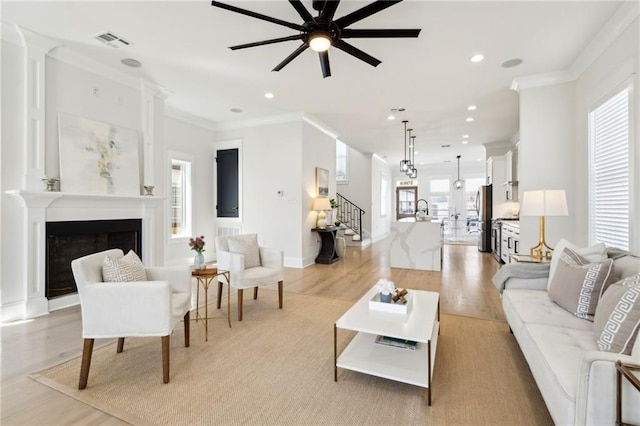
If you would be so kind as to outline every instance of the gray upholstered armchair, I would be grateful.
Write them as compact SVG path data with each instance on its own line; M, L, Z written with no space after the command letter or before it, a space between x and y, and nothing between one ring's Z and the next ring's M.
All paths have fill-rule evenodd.
M108 255L110 262L123 264L124 256L122 250L114 249L89 255L75 260L71 264L81 303L84 344L79 389L84 389L87 384L94 341L97 338L118 338L117 353L123 352L125 337L158 336L162 338L163 383L169 383L169 359L170 335L174 327L180 320L184 320L185 347L189 347L189 324L191 304L191 275L189 267L143 267L136 255L135 258L146 276L146 281L140 281L135 273L122 279L123 282L103 282L103 263Z
M258 246L257 234L244 234L246 235L224 236L216 237L216 250L218 269L230 271L230 286L237 289L238 295L238 320L242 321L243 305L243 290L247 288L254 288L254 300L258 295L258 287L278 283L279 308L282 309L283 303L283 279L284 275L283 260L283 254L281 250ZM218 287L218 308L220 308L223 284L219 280ZM218 279L227 280L223 275Z

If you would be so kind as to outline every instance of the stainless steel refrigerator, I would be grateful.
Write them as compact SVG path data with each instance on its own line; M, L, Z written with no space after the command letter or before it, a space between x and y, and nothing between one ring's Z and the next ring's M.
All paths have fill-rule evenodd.
M492 209L492 185L484 185L479 187L476 199L476 209L478 213L480 235L478 242L478 250L482 252L492 252L491 241L491 231Z

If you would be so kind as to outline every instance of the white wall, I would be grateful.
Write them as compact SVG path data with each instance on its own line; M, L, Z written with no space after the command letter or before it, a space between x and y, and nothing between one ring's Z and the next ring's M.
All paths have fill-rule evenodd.
M299 211L299 217L303 218L302 223L301 241L302 257L300 266L307 266L314 263L320 247L320 236L310 230L315 227L316 213L311 211L313 200L316 196L315 179L315 168L319 167L329 170L329 198L335 198L336 190L336 146L335 139L306 121L302 125L302 131L301 192L301 203Z
M223 131L216 134L217 141L242 139L243 196L242 233L258 233L260 244L282 249L285 255L285 266L302 267L312 263L317 254L318 248L316 237L311 231L315 224L315 213L311 212L312 200L315 196L315 167L327 168L330 173L330 198L335 194L335 140L303 120L301 116L292 121ZM283 197L278 197L278 191L283 191Z
M585 213L577 210L575 202L577 187L574 177L577 163L582 160L576 158L574 139L575 133L574 109L575 105L575 83L571 82L557 85L526 89L520 92L520 139L519 154L522 158L521 167L518 171L520 195L529 190L554 189L562 189L566 191L569 217L546 217L546 241L552 248L562 238L578 242L582 239L575 225L577 217ZM520 243L523 248L535 246L538 241L539 217L520 216ZM579 189L586 192L586 183Z
M371 235L375 232L372 227L373 213L372 196L372 192L377 190L379 193L379 182L377 188L372 180L372 164L374 161L371 155L365 155L347 146L348 157L349 177L348 183L342 183L338 184L336 190L344 197L365 211L365 213L362 218L362 227L365 233Z
M632 161L632 195L631 218L637 218L640 211L640 151L637 147L640 140L640 112L639 49L640 30L637 18L617 37L609 45L574 82L524 89L520 92L520 147L519 192L538 189L566 189L569 212L569 217L551 217L546 219L546 240L552 247L563 237L582 246L588 244L588 112L601 98L624 83L632 82L636 86L631 95L632 114L635 118L635 127L631 129ZM523 248L533 246L538 240L538 218L521 217L521 244ZM631 220L632 252L640 254L640 226L637 220Z
M166 116L164 120L164 140L166 148L163 152L164 160L160 165L164 171L164 186L168 186L170 161L168 151L186 154L192 159L192 231L193 235L204 235L206 243L204 255L207 262L215 258L215 207L213 199L215 180L214 172L215 152L213 146L215 134L213 130L198 126L176 118ZM171 238L170 225L166 219L162 231L164 240L167 244L167 249L165 253L165 263L170 264L185 264L193 261L194 253L188 246L188 238ZM156 195L170 196L165 189Z
M637 18L579 78L576 83L576 105L574 110L576 126L575 151L576 158L575 181L579 182L574 201L575 211L588 212L588 192L586 191L588 175L588 124L587 119L589 110L605 97L612 94L612 90L620 90L622 85L631 83L635 86L631 94L631 103L632 107L630 119L635 116L636 127L631 130L630 140L632 148L631 154L632 174L630 178L634 203L631 207L630 217L637 220L631 220L630 231L632 245L629 249L636 254L640 254L640 222L636 219L640 217L640 129L640 49L639 45L640 33L639 19ZM588 218L585 213L575 216L575 228L582 231L577 239L579 244L587 245Z
M395 220L394 196L393 192L394 188L394 182L390 165L385 161L374 155L370 161L371 167L371 173L369 178L371 190L370 191L372 201L370 210L367 214L371 225L371 241L375 242L384 238L389 234L391 221ZM382 216L382 201L381 196L383 176L386 181L386 189L387 197L386 214Z

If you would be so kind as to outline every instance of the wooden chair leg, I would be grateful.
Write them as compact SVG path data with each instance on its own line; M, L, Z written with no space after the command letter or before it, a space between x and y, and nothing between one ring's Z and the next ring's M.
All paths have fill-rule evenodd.
M125 338L118 338L117 349L117 353L122 353L124 348L124 344Z
M223 283L220 281L218 281L217 301L217 309L219 309L221 308L221 304L223 287Z
M184 315L184 327L185 343L185 347L189 347L190 345L190 311L186 311L188 312Z
M85 389L87 385L91 361L93 347L94 343L94 339L86 339L85 337L84 341L80 375L78 387L80 389Z
M238 321L242 321L243 300L243 289L238 289Z
M278 284L278 289L279 305L279 309L282 309L283 305L283 281L279 281Z
M258 296L258 287L254 287L254 300L256 300Z
M162 336L162 357L163 379L164 384L169 383L170 367L170 335Z

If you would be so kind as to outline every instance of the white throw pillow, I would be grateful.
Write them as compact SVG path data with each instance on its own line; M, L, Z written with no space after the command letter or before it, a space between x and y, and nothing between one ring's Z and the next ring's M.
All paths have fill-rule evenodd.
M590 247L579 248L570 242L562 238L557 244L553 252L550 264L549 280L548 281L547 290L549 290L549 284L552 280L558 266L560 255L567 247L589 262L598 262L607 259L606 248L605 243L600 243Z
M244 255L245 268L249 268L261 266L260 260L259 249L257 238L257 234L247 234L243 235L238 235L230 237L227 237L227 241L230 252Z
M606 291L599 302L595 312L594 329L599 350L630 355L640 328L640 273L611 285Z
M104 282L124 282L147 281L145 269L143 264L137 254L131 250L126 255L119 259L114 259L107 255L104 259L102 273Z

